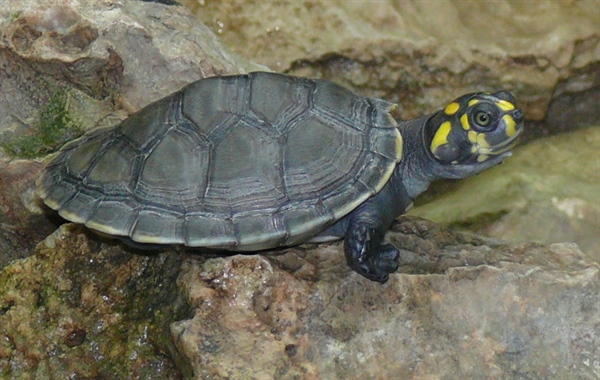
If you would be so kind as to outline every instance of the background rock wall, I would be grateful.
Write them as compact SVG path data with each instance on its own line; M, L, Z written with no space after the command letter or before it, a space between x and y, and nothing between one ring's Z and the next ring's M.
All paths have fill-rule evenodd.
M362 94L383 98L401 104L399 114L404 118L412 118L433 111L458 94L480 90L506 89L514 91L529 120L544 120L548 105L559 96L574 96L579 100L568 104L574 106L582 101L589 107L597 103L600 83L600 15L597 1L513 1L472 2L447 0L433 1L326 1L314 0L298 2L230 1L184 1L182 1L231 48L250 60L263 64L274 70L309 76L325 77L359 90ZM578 113L563 107L561 113L577 114L582 112L581 105ZM578 96L573 94L591 90L592 95ZM553 124L553 129L564 130L565 125Z

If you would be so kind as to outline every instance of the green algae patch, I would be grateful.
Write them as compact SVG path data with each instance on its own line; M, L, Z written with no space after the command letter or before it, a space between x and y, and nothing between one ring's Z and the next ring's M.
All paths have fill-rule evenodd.
M70 111L68 102L69 96L68 91L62 89L55 92L50 98L45 106L40 110L38 119L34 126L32 133L17 138L11 141L4 142L1 146L9 156L21 158L32 158L39 157L57 150L64 142L70 140L83 134L83 129L81 124L77 122Z

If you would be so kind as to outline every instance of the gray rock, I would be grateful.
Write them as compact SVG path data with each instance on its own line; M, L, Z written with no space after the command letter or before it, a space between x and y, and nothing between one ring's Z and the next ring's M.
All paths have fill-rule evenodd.
M0 270L17 258L23 258L29 256L37 244L54 231L55 227L43 216L35 191L34 182L42 168L42 164L28 160L16 160L8 161L0 158L0 223L2 227L0 233Z
M241 256L203 261L186 258L178 281L195 311L193 318L172 324L172 335L181 354L192 363L195 379L421 379L425 378L596 379L600 374L597 358L600 354L600 266L581 253L574 244L495 243L441 228L428 221L403 217L389 237L394 241L405 241L413 251L413 263L405 266L402 271L423 274L393 274L384 286L367 281L345 268L341 244L291 249L280 257Z
M2 76L2 92L0 96L0 132L14 132L17 136L31 132L38 111L60 89L67 89L70 96L68 108L73 117L87 128L94 126L98 121L109 117L116 103L129 114L197 79L208 76L257 70L260 66L245 61L221 44L211 31L192 17L183 7L133 1L83 2L79 3L38 0L26 0L17 2L11 1L0 7L0 64ZM115 123L114 116L103 123Z

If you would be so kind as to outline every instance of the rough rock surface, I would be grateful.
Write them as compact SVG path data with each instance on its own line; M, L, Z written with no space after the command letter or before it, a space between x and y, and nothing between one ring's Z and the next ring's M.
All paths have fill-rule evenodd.
M597 150L600 145L600 127L592 127L538 140L515 149L513 156L498 167L459 183L430 202L411 210L411 214L423 217L456 228L465 228L471 231L513 241L566 242L576 242L584 253L600 263L600 155Z
M267 2L260 0L205 1L181 0L187 5L233 49L248 58L277 70L311 76L322 76L359 89L362 93L384 98L401 104L400 114L405 118L414 117L438 108L456 95L475 90L505 88L515 92L529 119L544 120L547 106L555 96L574 97L591 107L585 100L600 92L600 14L596 0L556 2L551 0L516 2L507 1L473 2L457 0L423 1L340 1L314 0L302 2ZM596 111L594 119L597 124L600 116ZM568 126L553 124L560 130ZM575 95L587 91L583 97Z
M316 248L295 248L278 257L239 256L202 262L191 258L185 260L178 282L185 290L189 302L196 310L193 318L172 324L172 334L180 351L193 365L196 379L495 379L594 379L600 376L598 360L600 353L600 266L581 253L574 244L498 243L452 232L420 219L402 218L389 237L396 243L402 241L413 253L402 253L408 263L383 286L368 281L346 268L340 243Z
M14 160L10 161L0 158L0 224L1 228L0 237L0 270L17 258L23 258L31 254L36 244L53 232L55 228L42 214L37 204L37 197L35 193L34 182L43 166L42 164L28 160Z
M71 224L66 224L42 242L35 251L35 255L15 261L0 272L0 379L178 379L185 371L186 363L175 363L172 358L173 347L168 332L168 324L186 315L187 307L176 284L181 258L176 254L148 255L132 254L114 243L104 244L96 237L90 238L90 233Z
M107 1L77 2L53 0L24 0L4 2L0 12L0 132L14 132L18 135L29 132L38 111L59 88L67 88L69 92L69 109L84 126L91 127L99 120L108 117L118 103L128 114L138 110L143 106L168 94L193 81L206 76L255 70L260 67L241 59L222 45L209 29L196 21L184 7L132 1ZM114 118L109 118L106 123L115 123Z

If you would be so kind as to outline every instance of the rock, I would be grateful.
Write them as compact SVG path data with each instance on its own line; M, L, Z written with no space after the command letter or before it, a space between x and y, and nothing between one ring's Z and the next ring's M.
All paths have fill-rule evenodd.
M485 89L490 90L501 88L514 91L529 120L544 120L548 105L554 97L593 89L599 93L600 36L600 15L595 2L523 2L516 6L508 1L471 3L458 0L440 1L403 1L401 5L394 1L351 1L334 3L324 0L301 2L227 1L221 2L181 0L230 47L248 58L277 70L309 76L320 76L338 81L359 90L364 94L383 98L401 104L399 114L406 119L431 112L459 94ZM596 112L595 122L600 121L600 115ZM548 125L540 125L545 132Z
M175 253L149 255L131 254L116 244L104 244L81 227L66 223L40 244L33 255L25 259L15 261L0 272L0 371L0 377L16 379L51 378L91 378L114 379L136 378L149 379L178 379L185 370L185 363L175 363L169 350L174 351L167 328L170 323L185 316L188 309L175 283L181 260Z
M260 66L244 61L224 47L209 29L194 19L185 8L154 3L109 1L76 3L45 0L24 0L5 4L0 10L0 63L2 79L2 92L0 99L0 133L8 133L4 141L29 133L35 126L38 111L61 89L66 89L69 95L68 108L69 114L86 128L93 127L100 119L105 123L115 124L114 118L109 118L117 102L129 114L197 79L218 74L235 73L259 69Z
M53 232L55 228L44 216L39 200L35 194L34 182L43 167L40 163L27 160L18 160L8 161L0 158L0 224L2 228L0 235L0 270L16 258L23 258L31 254L36 244Z
M576 242L581 250L600 263L600 240L597 235L600 230L600 158L598 154L600 143L600 127L593 127L542 139L517 148L512 156L498 167L459 183L450 190L430 202L415 208L410 213L450 226L502 239L515 241L564 242Z
M571 244L498 243L444 229L430 222L409 217L401 219L389 236L393 242L403 241L414 251L412 261L402 271L423 274L392 274L388 283L382 286L364 279L345 266L341 244L295 248L278 257L238 256L200 261L187 257L178 280L195 312L193 318L171 324L172 335L181 354L191 362L196 379L323 379L524 378L596 378L600 373L596 358L600 355L599 313L600 267Z

